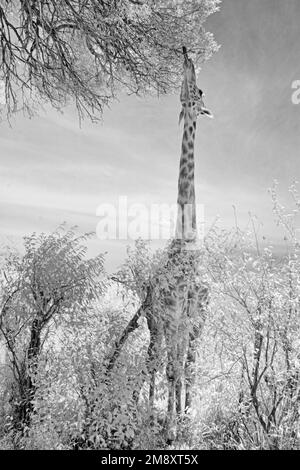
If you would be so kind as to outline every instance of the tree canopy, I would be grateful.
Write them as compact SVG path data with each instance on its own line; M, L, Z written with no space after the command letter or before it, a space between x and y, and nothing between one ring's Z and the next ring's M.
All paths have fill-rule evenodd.
M186 45L198 65L215 51L217 47L212 35L204 30L204 24L209 15L218 10L219 0L39 0L0 0L0 79L2 94L0 107L2 116L10 115L21 108L31 114L37 104L50 102L55 108L61 108L70 100L75 102L80 117L87 115L92 118L100 117L104 108L115 96L120 87L129 93L140 94L153 90L159 93L166 93L178 85L181 78L182 56L182 46Z

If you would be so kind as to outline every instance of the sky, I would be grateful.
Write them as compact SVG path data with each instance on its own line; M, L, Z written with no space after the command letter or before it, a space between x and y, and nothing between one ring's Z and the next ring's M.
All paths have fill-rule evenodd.
M206 228L219 215L219 226L230 227L235 223L232 205L236 206L239 226L247 225L249 210L262 222L261 233L279 245L283 241L275 235L271 202L268 190L275 178L279 183L279 193L284 203L288 205L288 186L300 176L300 106L292 103L292 83L300 78L300 0L223 0L221 10L209 18L206 28L213 33L221 48L203 67L198 77L198 84L205 92L205 103L215 116L214 120L202 118L198 121L195 150L197 203L203 205ZM119 196L127 196L129 204L176 203L177 183L182 129L177 125L180 109L179 96L175 95L141 98L122 96L104 113L104 123L93 124L85 121L81 128L74 113L69 109L62 114L50 109L40 113L39 117L28 119L20 115L13 120L11 128L3 122L0 127L0 243L21 246L22 237L33 232L53 232L64 220L69 225L77 225L80 231L95 231L99 220L95 212L100 204L117 204ZM96 238L88 245L91 256L107 250L107 268L112 271L123 262L128 242L123 240L102 241Z

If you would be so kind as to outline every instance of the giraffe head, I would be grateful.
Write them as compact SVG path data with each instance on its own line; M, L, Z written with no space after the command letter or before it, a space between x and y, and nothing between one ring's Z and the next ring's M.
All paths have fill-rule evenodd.
M180 100L182 104L182 109L179 118L179 123L183 117L188 116L194 121L196 120L199 115L205 115L211 118L213 117L212 113L205 107L203 100L204 94L202 90L197 86L196 79L196 75L194 65L192 60L188 57L187 52L185 47L183 48L184 58L184 77L181 88Z

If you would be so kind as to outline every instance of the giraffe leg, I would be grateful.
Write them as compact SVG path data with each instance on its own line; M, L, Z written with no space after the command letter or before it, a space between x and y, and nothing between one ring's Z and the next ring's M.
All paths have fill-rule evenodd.
M156 376L154 369L151 374L149 390L149 403L150 409L153 413L154 406L155 388L155 374Z
M166 373L168 384L168 416L172 416L174 411L175 397L175 393L174 372L174 363L173 356L172 354L168 354L168 362L167 366Z
M156 365L156 351L157 353L156 343L157 337L151 333L150 334L150 342L147 353L147 362L146 362L148 373L150 377L149 394L149 406L152 414L154 408L155 390Z
M166 370L166 374L168 383L168 405L166 421L165 427L166 429L167 441L170 443L174 441L176 437L176 429L175 406L175 358L173 352L168 352L168 362Z
M178 418L182 413L182 381L181 377L179 377L176 384L176 411Z
M191 323L189 330L187 352L185 367L185 386L186 390L185 397L185 411L187 411L191 408L192 398L192 389L194 382L194 373L193 368L196 361L196 354L197 340L200 336L202 332L206 317L208 301L208 290L206 286L195 286L193 292L189 296L189 306L188 313Z
M176 373L175 392L176 396L176 410L177 418L181 419L180 418L182 414L183 410L182 403L183 378L184 366L184 359L185 351L184 344L182 343L182 339L180 339L180 344L178 346L177 356Z
M150 375L150 384L149 397L149 401L151 401L151 399L154 393L154 386L153 382L155 381L154 364L153 365L154 355L154 349L155 339L152 331L149 329L150 336L150 340L148 348L147 353L146 367L149 375Z
M150 340L148 348L147 355L146 365L148 373L150 377L149 396L149 403L152 413L154 408L155 390L155 383L156 371L158 367L160 359L160 347L161 345L163 332L162 331L163 327L156 313L153 309L148 309L146 316L150 337Z
M194 353L195 353L193 345L193 337L190 333L189 338L189 342L187 354L187 358L185 366L185 412L189 412L188 411L191 407L191 396L192 398L191 391L193 383L193 379L192 374L193 376L192 365L194 364L195 360Z

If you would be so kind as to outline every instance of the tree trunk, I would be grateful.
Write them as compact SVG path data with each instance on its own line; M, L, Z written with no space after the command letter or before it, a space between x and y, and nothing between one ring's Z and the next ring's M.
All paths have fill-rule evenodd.
M41 341L41 333L42 323L40 319L35 318L32 324L30 341L25 358L21 366L18 386L19 390L19 397L16 397L16 402L13 413L14 419L14 426L15 430L21 432L21 435L25 435L31 423L32 414L34 410L34 406L33 402L35 397L36 390L36 386L34 382L34 377L37 371L38 359L40 353Z

